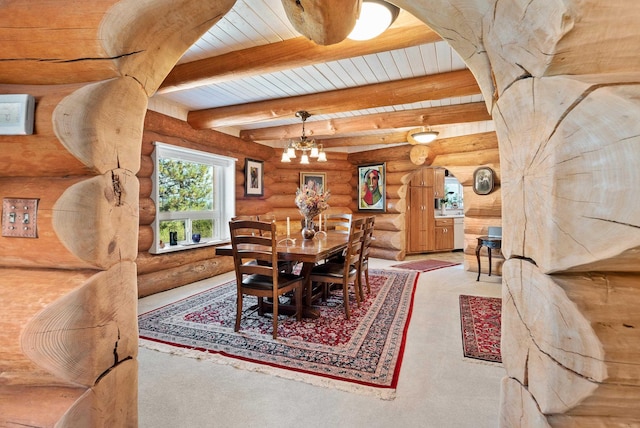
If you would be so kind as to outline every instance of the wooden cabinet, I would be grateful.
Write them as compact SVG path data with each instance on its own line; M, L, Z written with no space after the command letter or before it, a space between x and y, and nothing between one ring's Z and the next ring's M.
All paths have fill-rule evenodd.
M453 219L434 219L434 198L443 198L445 186L445 168L424 167L415 173L409 184L408 199L408 207L406 215L407 243L407 253L419 253L433 251L445 251L454 249L454 228Z
M407 249L409 253L416 253L432 251L434 246L433 227L434 216L433 201L433 189L430 187L414 186L410 186L408 194L409 200L407 214Z
M410 182L408 194L407 225L406 229L407 233L407 253L419 253L433 250L435 244L433 233L434 210L433 181L433 168L425 167L415 173Z
M425 167L417 171L413 177L410 182L410 186L415 187L433 187L434 179L434 168Z
M435 251L442 251L453 250L454 246L454 222L453 218L439 218L435 220L434 236L435 238Z
M445 189L445 168L432 168L433 183L434 193L434 197L439 199L444 197Z

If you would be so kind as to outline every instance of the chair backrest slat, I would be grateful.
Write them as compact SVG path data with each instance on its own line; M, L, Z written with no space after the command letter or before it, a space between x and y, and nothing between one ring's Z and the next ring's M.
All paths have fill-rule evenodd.
M258 274L272 277L275 284L277 284L278 272L273 266L277 266L277 249L276 226L275 222L264 222L253 220L232 220L229 224L234 262L237 280L241 283L244 275L249 275ZM256 263L253 261L261 261L266 263Z
M346 213L342 213L338 214L328 214L323 217L324 223L322 227L328 231L332 230L347 233L349 233L350 228L352 220L352 214Z
M361 241L363 237L364 231L363 227L364 223L364 218L352 219L349 231L349 238L345 256L345 275L351 266L355 265L359 262L362 245Z

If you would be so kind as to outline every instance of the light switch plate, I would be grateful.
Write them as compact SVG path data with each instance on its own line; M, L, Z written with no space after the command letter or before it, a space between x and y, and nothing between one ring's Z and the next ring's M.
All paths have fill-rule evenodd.
M37 238L37 211L38 199L3 198L2 221L2 236L10 237Z

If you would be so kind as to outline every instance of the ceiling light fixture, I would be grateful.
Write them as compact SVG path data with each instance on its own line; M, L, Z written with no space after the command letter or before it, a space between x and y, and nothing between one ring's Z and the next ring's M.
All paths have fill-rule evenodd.
M408 138L409 142L413 144L426 144L431 142L435 140L439 134L437 131L433 131L429 128L422 127L416 130L409 131Z
M352 40L360 41L373 39L383 33L395 20L399 13L400 9L394 5L381 0L363 0L361 5L360 14L352 31L347 37Z
M296 150L302 151L300 163L303 164L309 164L309 158L317 158L317 162L326 162L327 160L326 154L323 149L322 145L318 145L313 139L309 140L305 134L305 120L312 115L306 111L298 111L294 114L302 120L302 134L299 141L292 141L284 148L281 159L281 162L290 162L292 158L296 158Z

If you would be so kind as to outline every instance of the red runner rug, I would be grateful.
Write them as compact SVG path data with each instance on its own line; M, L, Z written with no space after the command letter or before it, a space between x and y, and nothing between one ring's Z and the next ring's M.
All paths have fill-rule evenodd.
M478 296L460 295L459 300L460 304L462 339L464 356L470 358L493 362L502 362L500 349L501 331L501 298L483 297Z
M209 358L239 367L344 390L372 394L387 399L393 398L400 370L418 273L410 272L370 269L371 293L358 308L353 293L350 298L351 320L345 320L341 289L335 292L326 302L319 304L320 317L297 322L294 317L280 317L277 340L273 340L271 334L272 322L270 314L259 316L255 308L257 300L251 297L245 298L240 332L234 333L236 291L234 280L138 316L141 346L175 354L184 354L196 358Z
M425 259L393 265L391 267L403 269L414 270L424 272L432 271L437 269L459 265L459 263L444 261L429 259Z

